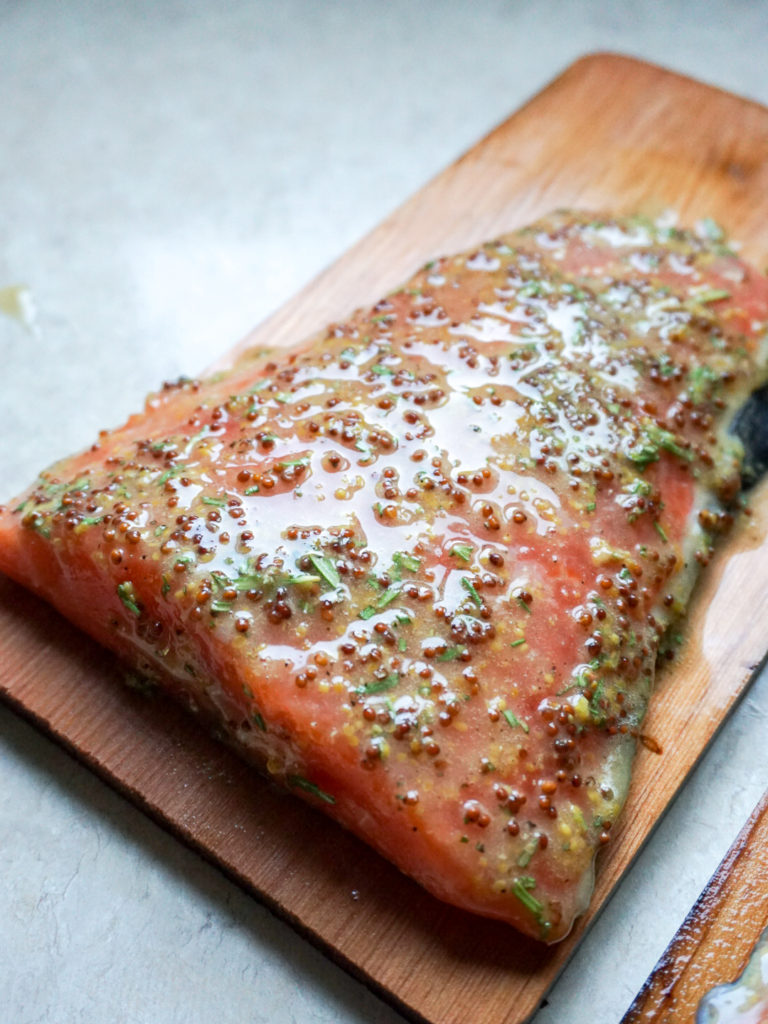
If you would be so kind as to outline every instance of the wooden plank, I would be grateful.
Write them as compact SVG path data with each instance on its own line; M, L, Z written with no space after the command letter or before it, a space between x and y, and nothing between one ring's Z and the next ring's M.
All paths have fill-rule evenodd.
M478 1019L478 1006L487 1024L515 1024L530 1015L744 687L765 652L768 562L768 490L755 499L755 515L736 530L697 593L683 656L664 673L645 729L663 747L662 757L641 750L628 807L601 862L593 907L568 940L551 950L522 939L503 926L477 919L438 903L353 838L260 779L230 753L199 733L198 726L161 700L147 701L119 685L120 667L41 604L6 581L0 588L0 646L5 664L0 693L171 830L215 862L414 1019L449 1024ZM653 215L672 207L686 224L711 215L744 243L743 254L763 265L768 255L768 110L655 67L617 56L600 55L583 59L410 200L251 335L246 343L292 342L392 288L430 256L465 248L565 205Z
M733 982L743 973L758 940L768 925L768 794L766 792L623 1019L621 1024L691 1024L703 997L716 986Z

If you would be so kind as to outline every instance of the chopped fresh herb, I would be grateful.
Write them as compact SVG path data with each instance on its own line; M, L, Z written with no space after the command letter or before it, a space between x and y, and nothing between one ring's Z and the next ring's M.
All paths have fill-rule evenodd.
M359 611L359 618L366 620L370 619L376 613L376 609L372 606L368 606Z
M67 489L70 493L78 491L86 491L90 485L90 481L88 475L80 478L76 481Z
M258 711L254 710L251 714L252 719L256 724L261 731L266 732L267 728L266 724L262 716Z
M117 593L125 607L135 615L140 617L141 611L136 601L132 582L127 581L117 585Z
M662 376L666 379L670 379L674 375L676 368L675 364L666 353L662 353L659 359L659 369Z
M524 599L521 595L515 595L515 599L520 606L529 614L531 614L531 609Z
M467 562L470 560L473 552L473 547L468 544L454 544L450 551L450 555L458 557Z
M596 502L592 501L585 506L586 510L586 511L591 512L595 511L596 507Z
M661 448L687 461L693 460L693 454L689 449L681 447L676 441L672 433L659 427L653 434Z
M593 695L589 698L590 715L597 725L602 725L605 721L605 714L602 706L602 702L604 694L604 682L600 679Z
M264 579L263 575L253 572L247 572L239 569L237 579L233 582L224 574L213 573L212 576L220 576L225 581L224 585L233 585L238 592L245 592L259 589L264 583ZM293 582L297 582L294 578Z
M244 496L250 496L259 493L260 489L258 485L254 485L247 488L244 492Z
M210 607L212 613L225 613L230 611L232 607L232 603L221 599L212 600Z
M407 640L403 637L399 637L397 646L400 652L405 652L407 649Z
M387 366L381 364L377 364L371 367L371 372L377 375L395 376L395 370Z
M648 481L641 479L636 479L629 488L630 493L646 496L650 494L652 490L652 486Z
M393 561L399 569L404 568L413 572L417 571L421 565L421 559L407 553L396 551L393 556Z
M341 579L337 567L331 559L316 552L310 552L308 556L315 569L331 588L336 589L341 585Z
M638 465L641 471L653 462L658 461L659 457L658 447L649 444L645 444L628 450L628 455L631 460Z
M396 686L399 680L398 673L393 673L382 679L366 684L358 689L358 691L367 695L372 695L387 692Z
M527 867L538 848L538 841L535 839L528 843L517 858L517 865L522 868Z
M526 642L525 638L519 638L514 641L510 642L509 646L513 648L521 645Z
M278 577L280 582L282 582L293 585L305 585L319 582L321 577L308 573L302 573L288 572ZM238 589L242 589L240 586Z
M700 365L692 368L688 374L689 384L688 390L691 398L696 404L700 404L712 393L714 386L718 384L720 380L719 376L710 366Z
M178 464L165 470L157 480L157 485L163 485L171 478L175 476L186 468L186 464Z
M669 543L668 538L662 526L658 520L654 520L654 527L661 538L665 543Z
M543 913L544 907L542 903L532 895L531 890L535 888L536 884L534 879L528 876L523 876L514 880L512 888L512 892L525 907L539 919Z
M211 497L207 496L202 496L202 502L207 505L218 507L225 507L226 503L225 500Z
M479 842L478 841L475 845L475 849L479 852L484 853L485 851L485 847L483 843Z
M542 295L544 291L542 282L538 281L529 281L519 289L518 295L525 297L537 297Z
M654 423L644 426L645 441L641 444L628 450L627 454L630 459L638 465L641 471L653 462L658 461L660 448L687 461L693 460L693 454L690 450L678 444L674 434Z
M400 588L394 585L391 585L382 593L375 603L375 608L380 609L385 607L393 601L397 597L400 592Z
M162 576L162 584L161 591L164 597L169 592L171 588L167 577L164 573Z
M51 535L50 527L46 525L43 516L38 513L30 513L23 521L23 525L32 529L47 539L50 539Z
M299 775L289 775L286 780L289 786L300 789L308 793L329 804L336 804L336 798L321 789L315 784L311 782L303 776Z
M462 835L459 841L462 843L469 843L469 837L465 835Z
M451 661L461 657L466 652L466 648L454 647L447 647L441 654L437 655L437 660L443 662Z
M477 607L481 607L483 603L481 598L471 580L466 577L462 577L461 582L462 587L468 592L473 602Z
M277 469L282 470L287 468L306 467L309 461L309 456L302 456L294 459L283 460L277 463Z
M520 727L527 735L529 732L529 726L523 722L510 710L506 708L503 712L504 717L511 727Z
M101 522L104 516L85 516L81 521L82 525L95 525Z
M709 289L696 293L693 297L699 302L705 304L720 301L726 299L731 298L731 292L724 289Z

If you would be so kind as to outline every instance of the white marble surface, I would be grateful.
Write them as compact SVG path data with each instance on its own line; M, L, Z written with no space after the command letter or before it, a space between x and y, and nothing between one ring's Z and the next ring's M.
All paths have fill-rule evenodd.
M563 2L311 0L264 3L205 0L106 4L84 1L0 0L0 287L24 284L33 303L31 329L0 314L0 499L19 489L47 462L92 440L98 428L125 416L159 380L203 367L213 351L226 348L407 196L579 55L595 49L634 53L768 103L768 4L756 2ZM0 713L0 1021L15 1024L228 1022L394 1024L400 1017L5 708ZM731 718L535 1018L537 1024L610 1024L620 1017L757 800L768 778L768 677L762 676Z

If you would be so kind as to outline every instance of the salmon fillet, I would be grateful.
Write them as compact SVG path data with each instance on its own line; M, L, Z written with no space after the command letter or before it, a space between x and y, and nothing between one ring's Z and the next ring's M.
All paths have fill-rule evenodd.
M711 221L690 233L643 220L560 213L465 254L434 260L397 291L292 350L250 351L223 375L165 385L125 426L102 432L93 448L51 466L24 495L0 509L0 569L53 603L64 615L223 731L234 746L268 774L363 838L440 898L551 943L564 937L590 900L595 854L607 842L627 794L632 760L658 660L718 533L728 528L739 487L742 446L727 430L749 392L765 379L768 281L729 251Z

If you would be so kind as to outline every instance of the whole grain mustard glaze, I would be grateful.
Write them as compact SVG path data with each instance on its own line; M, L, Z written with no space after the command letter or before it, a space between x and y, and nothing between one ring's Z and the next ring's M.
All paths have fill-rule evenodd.
M764 380L768 282L729 251L712 221L686 232L644 220L559 213L519 232L427 265L402 288L292 350L248 352L231 371L203 381L182 379L149 398L144 413L43 473L33 488L0 513L0 568L47 597L67 616L217 724L238 747L280 781L362 836L439 897L550 942L564 937L590 897L595 852L608 841L622 805L660 650L674 647L677 622L716 535L731 526L743 452L726 428L750 391Z

